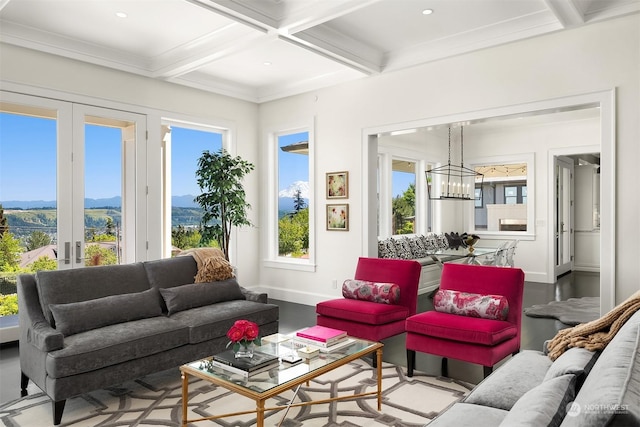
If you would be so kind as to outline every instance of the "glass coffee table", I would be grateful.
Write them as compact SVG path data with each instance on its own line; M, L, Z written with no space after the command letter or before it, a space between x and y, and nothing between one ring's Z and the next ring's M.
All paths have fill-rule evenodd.
M275 334L262 339L262 344L254 350L279 356L281 362L270 370L258 373L247 378L207 363L211 358L191 362L180 367L182 382L182 427L190 423L227 417L255 413L257 427L263 427L266 411L277 411L294 407L319 403L328 403L332 401L358 398L373 395L377 395L377 410L381 411L382 397L382 352L383 344L350 337L345 340L344 345L330 351L321 351L316 357L293 364L283 361L287 356L296 355L298 349L308 346L295 340L292 335ZM371 392L338 396L322 400L293 403L300 386L315 378L357 359L375 352L377 363L377 390ZM194 376L254 400L256 404L256 409L193 419L188 419L189 376ZM265 401L290 389L294 389L294 395L287 406L265 408ZM286 417L286 411L281 421Z

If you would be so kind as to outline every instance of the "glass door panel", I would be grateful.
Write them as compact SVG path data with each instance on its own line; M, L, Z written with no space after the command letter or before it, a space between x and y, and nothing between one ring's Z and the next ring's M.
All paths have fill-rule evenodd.
M572 270L573 262L573 181L572 181L574 166L571 159L560 158L555 157L555 177L556 181L555 192L555 237L556 241L555 248L555 271L556 277Z

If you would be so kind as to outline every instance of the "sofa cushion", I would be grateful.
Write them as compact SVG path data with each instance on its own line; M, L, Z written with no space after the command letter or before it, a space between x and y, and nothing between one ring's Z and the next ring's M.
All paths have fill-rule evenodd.
M230 279L211 283L197 283L167 288L160 288L159 290L165 302L169 315L185 310L224 301L237 300L244 300L245 296L241 291L240 287L235 279Z
M509 312L509 305L506 297L499 295L484 295L473 293L462 292L450 289L444 290L440 289L435 294L433 300L434 307L436 311L466 316L498 320L506 320Z
M507 416L508 412L503 410L490 407L466 403L456 403L443 412L426 426L433 427L492 427L499 426L503 419Z
M316 313L325 316L343 319L348 318L355 322L376 325L389 323L406 319L409 313L408 308L400 305L380 304L366 301L354 300L344 298L324 301L316 305Z
M500 425L502 427L523 427L538 426L559 427L565 417L570 402L572 402L575 396L575 390L576 376L572 374L567 374L547 380L524 394L514 405Z
M528 391L542 383L545 375L552 363L550 359L541 352L526 350L517 354L506 363L502 365L475 387L469 395L465 398L464 402L506 410L510 410L516 402Z
M345 298L388 304L398 304L400 300L400 289L399 285L391 283L383 283L361 280L349 279L344 281L342 288L342 294Z
M46 357L46 369L48 377L61 378L93 371L128 361L169 350L188 343L188 328L181 324L164 316L161 316L111 325L66 337L64 348L50 353Z
M640 426L640 367L640 310L628 320L602 352L582 386L569 413L563 423L563 427L602 426Z
M159 316L163 313L157 290L152 288L142 292L121 294L81 302L61 304L50 304L49 306L55 321L55 329L62 333L65 337L82 332L88 331L110 325L141 319Z
M189 328L189 343L194 344L221 337L226 337L226 333L237 319L245 319L253 322L261 326L278 321L279 309L277 305L271 304L266 304L243 300L224 301L213 305L207 305L182 311L171 315L171 319ZM260 336L264 336L263 331L259 331Z
M108 296L139 292L149 289L150 287L142 262L133 264L115 265L52 271L40 271L36 273L36 284L41 306L46 319L50 324L54 324L53 316L49 307L50 304L63 304L91 300Z
M164 288L194 283L195 277L197 273L197 264L195 260L192 256L180 256L178 257L149 261L143 263L146 274L149 282L152 287L160 288Z
M498 320L484 319L462 316L434 311L427 311L409 317L406 322L406 331L424 335L447 339L455 341L470 342L492 346L517 336L517 327L509 322Z
M544 381L567 374L572 374L577 376L580 378L586 377L595 363L600 353L598 352L590 351L584 348L571 348L565 352L553 362L545 376ZM583 382L579 378L579 386Z

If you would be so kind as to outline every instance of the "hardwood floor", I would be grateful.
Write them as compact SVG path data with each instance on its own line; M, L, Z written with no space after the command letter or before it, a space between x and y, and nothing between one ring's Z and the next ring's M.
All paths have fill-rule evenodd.
M536 304L542 304L556 300L565 300L569 298L599 295L599 273L574 272L561 277L555 284L525 283L524 302L522 306L526 307ZM19 350L17 343L10 343L0 346L0 403L20 398L19 379L20 381ZM522 349L541 350L544 341L553 337L557 331L568 326L552 319L531 318L523 315L522 336ZM280 332L286 333L315 324L315 307L281 301L273 300L280 308ZM472 383L477 383L483 378L483 367L454 360L449 360L449 376ZM404 334L384 341L384 360L391 363L406 366L406 354L404 344ZM416 359L416 370L436 375L440 372L440 357L418 353ZM431 310L433 307L428 295L421 295L418 302L418 311Z

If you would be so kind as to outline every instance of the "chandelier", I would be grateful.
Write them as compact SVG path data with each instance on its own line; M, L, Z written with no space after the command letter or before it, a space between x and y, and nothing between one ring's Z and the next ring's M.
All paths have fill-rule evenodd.
M451 165L451 127L449 127L448 152L448 161L447 165L434 168L426 171L426 176L429 200L481 200L484 175L468 168L464 167L463 156L463 128L461 125L460 130L460 165ZM479 195L477 198L475 190L479 184Z

